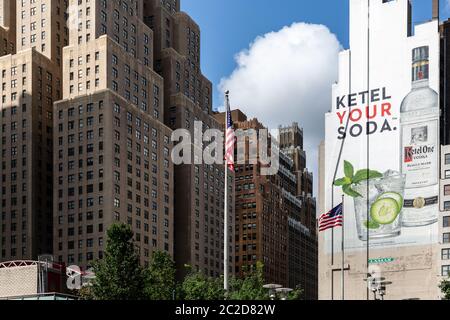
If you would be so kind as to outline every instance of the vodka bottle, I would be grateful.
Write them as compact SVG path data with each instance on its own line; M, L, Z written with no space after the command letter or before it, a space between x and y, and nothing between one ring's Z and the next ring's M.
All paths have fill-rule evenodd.
M403 215L403 227L415 227L429 225L438 221L438 196L439 192L438 177L439 146L438 142L439 122L439 100L437 92L431 89L429 85L429 46L412 49L412 90L404 99L401 106L401 172L406 175L405 197Z

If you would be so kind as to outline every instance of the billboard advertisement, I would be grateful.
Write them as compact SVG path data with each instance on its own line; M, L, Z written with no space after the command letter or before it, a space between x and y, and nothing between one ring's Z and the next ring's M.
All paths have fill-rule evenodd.
M438 21L431 21L417 25L414 30L409 30L410 9L408 0L388 1L358 1L351 2L350 49L340 54L339 80L333 87L332 109L326 116L325 155L325 205L328 210L341 202L344 195L345 250L350 253L366 250L368 245L373 250L398 249L401 256L403 247L428 246L438 243L439 185L439 153L440 149L439 134L439 44ZM335 230L335 253L340 251L340 231ZM326 250L332 251L331 240ZM332 234L327 233L325 237L329 241Z

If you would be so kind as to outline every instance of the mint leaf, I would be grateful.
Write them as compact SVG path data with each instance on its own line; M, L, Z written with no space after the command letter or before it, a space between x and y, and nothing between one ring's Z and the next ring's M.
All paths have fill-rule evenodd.
M349 196L354 198L361 197L362 197L361 194L360 194L352 189L351 186L352 185L344 185L343 188L343 192Z
M370 172L369 170L369 179L374 179L383 177L383 174L379 173L381 172L371 170Z
M369 169L362 169L364 170L359 170L354 176L352 183L356 184L362 181L371 179L380 178L383 176L382 174L377 171L367 170Z
M353 165L349 162L348 161L344 161L344 172L346 177L350 179L353 179L354 175L354 169Z
M365 170L360 170L355 174L353 179L353 183L356 184L364 180L367 180L369 177L369 172L366 168Z
M348 185L352 183L351 179L347 178L348 177L343 177L345 178L337 179L334 183L334 185L337 186L341 186Z

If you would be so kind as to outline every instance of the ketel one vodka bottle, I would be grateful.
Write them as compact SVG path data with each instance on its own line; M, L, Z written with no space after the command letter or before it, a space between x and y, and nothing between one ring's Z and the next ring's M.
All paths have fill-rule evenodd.
M401 167L402 173L406 175L405 197L403 215L403 227L415 227L429 225L438 221L438 196L439 192L438 177L438 167L439 151L438 138L439 114L440 116L438 94L429 87L429 46L412 49L412 90L404 99L401 106Z

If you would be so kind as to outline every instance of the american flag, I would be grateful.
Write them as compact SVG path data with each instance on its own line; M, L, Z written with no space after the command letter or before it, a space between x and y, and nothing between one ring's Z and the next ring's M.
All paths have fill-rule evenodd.
M235 138L235 134L232 120L229 100L228 96L229 92L227 92L226 95L227 99L226 122L225 153L225 160L227 161L228 167L230 170L234 171L234 154Z
M319 232L325 231L329 229L341 226L342 228L343 224L343 205L342 203L330 211L326 213L321 215L318 222L319 224Z

